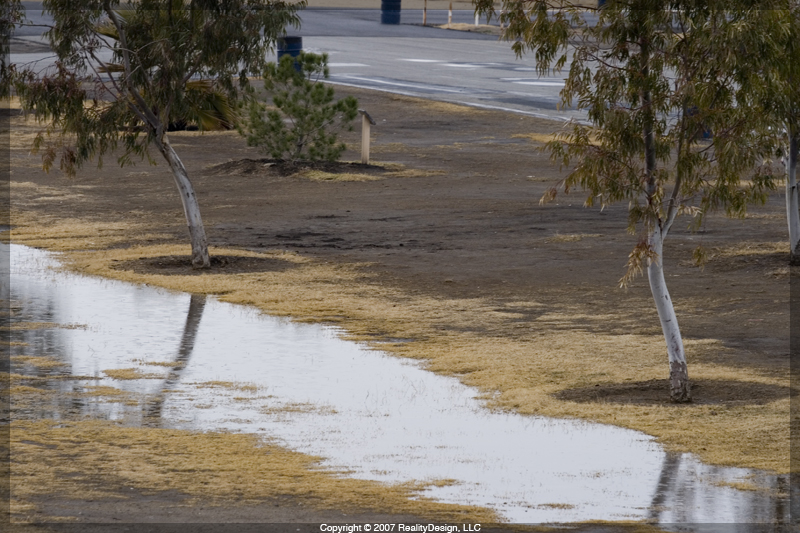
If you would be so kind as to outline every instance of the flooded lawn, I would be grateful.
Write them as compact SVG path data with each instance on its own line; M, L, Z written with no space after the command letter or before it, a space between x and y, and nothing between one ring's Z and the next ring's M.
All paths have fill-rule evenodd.
M91 418L122 421L127 424L197 430L222 430L251 433L291 449L325 458L323 465L348 472L353 477L387 482L434 481L424 495L440 501L489 507L511 522L538 523L595 520L645 520L665 523L788 522L787 479L748 470L707 466L688 454L666 453L649 435L606 425L488 411L474 389L463 386L457 379L426 372L418 362L396 358L339 338L337 329L319 325L298 324L214 299L54 271L56 255L12 244L12 284L8 295L12 306L11 372L44 377L67 374L80 379L51 379L46 386L58 392L40 404L15 404L15 417L28 419Z

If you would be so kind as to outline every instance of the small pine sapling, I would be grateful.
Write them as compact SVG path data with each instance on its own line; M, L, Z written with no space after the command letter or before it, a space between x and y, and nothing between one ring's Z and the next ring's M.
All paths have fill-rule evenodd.
M286 55L277 63L268 64L263 75L265 89L271 94L274 107L269 107L259 102L251 102L248 119L242 132L246 137L249 145L261 148L263 152L273 158L291 161L337 160L346 148L345 144L337 141L337 130L345 129L352 130L351 123L358 114L358 102L352 95L334 102L334 89L321 81L329 77L328 56L301 52L297 58Z

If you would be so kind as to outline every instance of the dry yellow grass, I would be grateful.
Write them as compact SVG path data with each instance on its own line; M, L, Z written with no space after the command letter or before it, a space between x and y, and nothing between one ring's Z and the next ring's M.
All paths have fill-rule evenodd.
M556 139L555 134L531 133L527 133L523 134L514 134L510 137L515 138L520 138L527 139L533 142L538 143L545 144Z
M254 392L258 390L258 386L251 383L230 382L224 381L209 381L196 384L199 388L223 388L238 391L243 391Z
M495 35L499 37L502 33L502 31L498 25L493 25L481 24L477 25L465 23L454 23L450 24L446 24L435 26L442 29L460 31L472 32L490 35Z
M586 238L594 238L603 236L598 234L562 234L556 233L555 235L547 239L546 238L546 242L554 243L563 242L578 242Z
M427 360L429 370L454 375L492 399L491 406L527 414L585 418L640 430L655 436L670 449L693 451L709 463L744 466L787 472L788 466L788 399L767 404L715 409L701 405L680 407L567 402L553 398L552 393L599 382L615 383L664 378L666 362L664 342L662 336L598 335L567 327L582 315L543 313L529 328L513 328L507 320L518 315L484 300L452 300L411 294L374 282L353 265L319 263L287 252L280 257L295 264L284 271L228 275L213 272L199 276L168 276L113 269L115 262L151 257L189 253L188 246L155 245L98 251L71 252L66 258L70 267L85 273L194 293L221 294L220 300L255 306L271 314L309 322L326 321L339 323L353 340L369 341L378 336L416 339L412 342L380 344L380 349L401 356ZM747 370L689 362L692 378L749 380L787 387L788 377L760 374ZM719 343L687 340L688 353L712 353L724 349ZM231 255L259 255L231 249L216 249L212 253ZM477 335L476 329L495 333ZM523 302L535 308L537 302Z
M261 413L270 414L309 413L313 413L319 415L336 414L336 410L330 407L324 406L320 406L309 403L301 403L291 402L265 407L261 409Z
M736 490L753 492L764 491L765 489L756 485L751 482L747 481L718 481L713 483L714 485L722 487L728 487L736 489Z
M54 368L65 366L66 362L47 356L12 356L10 359L12 363L18 363L29 364L37 368L43 369Z
M103 421L72 422L67 424L50 421L13 422L11 432L12 462L11 488L15 498L23 502L37 496L46 496L54 492L66 494L80 493L83 498L105 497L107 491L93 489L102 485L132 487L146 493L173 490L199 497L251 503L286 495L308 500L314 506L341 510L366 509L420 514L431 519L491 523L498 518L491 512L480 508L437 503L420 495L426 484L402 484L390 485L344 477L320 467L318 458L294 452L263 442L250 435L223 433L200 433L163 429L126 427Z
M708 259L738 257L771 254L789 254L789 244L787 239L783 241L763 242L744 241L731 246L714 248L709 254Z
M172 368L176 366L180 366L182 364L180 363L165 361L147 361L139 359L134 359L133 362L137 363L144 366L153 366L168 367Z
M375 345L394 355L423 360L430 371L458 376L465 384L476 387L494 409L547 416L580 418L636 429L655 436L669 449L695 452L705 462L787 472L789 467L789 398L760 405L712 406L631 405L610 403L580 403L560 400L552 396L559 391L599 383L621 383L664 378L667 369L664 342L660 335L626 335L596 334L571 326L585 316L596 321L605 319L578 306L573 312L543 313L531 323L519 328L510 320L519 317L519 308L536 309L542 305L535 301L509 302L505 309L482 299L452 299L413 294L376 281L355 264L322 263L291 253L258 253L232 249L211 249L211 254L278 257L293 266L279 271L232 274L173 275L145 274L116 269L114 265L139 258L190 254L187 245L134 245L128 248L77 251L96 226L76 220L56 232L25 217L12 239L25 245L46 242L51 249L74 250L64 255L68 268L88 274L194 293L218 294L221 300L256 307L270 314L311 322L338 322L350 339L368 342L381 337L413 339L408 342ZM451 511L426 501L408 501L416 487L391 487L340 478L316 470L314 459L275 448L276 459L287 458L284 464L261 463L259 444L244 435L200 435L90 423L55 429L44 422L15 427L45 442L84 438L92 447L88 456L73 467L97 471L97 457L141 464L141 475L123 468L116 479L147 490L176 489L198 494L223 496L228 489L252 498L272 494L293 494L317 498L322 506L377 506L384 510L443 516ZM281 481L251 490L251 474L226 463L226 458L203 459L200 479L196 482L172 470L167 458L180 441L186 464L213 442L242 452L235 466L251 460L258 466L252 475ZM729 380L788 387L788 376L689 360L692 379ZM721 353L726 347L712 339L703 341L686 339L687 353L697 355ZM42 468L25 464L43 486L69 483ZM126 451L114 455L124 438L134 441L137 457ZM220 476L219 489L197 485L209 476ZM18 456L31 458L42 450L25 445ZM240 490L228 484L238 475L248 476ZM114 243L125 243L125 231L120 227ZM144 464L147 454L160 455L152 464ZM209 383L204 385L237 388L239 384ZM467 510L472 517L487 511ZM31 486L19 494L33 494ZM752 246L739 247L746 253ZM151 484L144 472L154 477Z
M418 178L435 176L440 175L444 175L446 172L439 170L432 170L410 169L402 170L388 172L384 175L388 177L401 178Z
M12 331L18 331L42 329L86 329L86 325L76 324L64 324L49 322L16 322L18 323L11 324L9 329Z
M164 377L162 374L145 374L134 368L127 368L125 369L108 369L101 372L112 379L121 380L155 379L160 379Z
M526 133L524 134L514 134L510 137L515 138L521 138L530 140L532 142L543 145L547 143L558 139L557 133L544 134L542 133ZM590 143L594 145L600 145L599 141L594 135L590 135Z
M457 113L455 114L465 113L476 116L487 112L474 107L469 106L419 98L402 95L390 94L390 99L396 101L407 103L420 112L424 110L434 111L444 113Z
M18 202L19 196L12 189L12 202L13 206L11 215L14 225L13 230L0 233L0 238L4 241L24 242L31 246L56 251L98 249L129 242L145 242L167 238L166 235L148 232L146 225L129 222L93 222L76 219L39 219L32 224L25 212L20 210L24 205L24 201Z
M314 181L325 182L355 182L376 181L381 179L382 177L360 173L332 173L316 170L306 170L293 175L292 177L309 179Z
M130 394L114 387L106 386L86 386L85 389L86 389L84 394L88 396L107 397L118 399L121 397L128 397Z

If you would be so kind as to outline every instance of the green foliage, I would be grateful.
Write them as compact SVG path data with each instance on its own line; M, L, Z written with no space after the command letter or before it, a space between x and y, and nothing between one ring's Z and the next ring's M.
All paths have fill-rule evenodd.
M214 80L206 79L192 79L186 82L184 97L186 104L182 110L186 115L177 115L181 110L173 110L175 116L169 117L169 130L178 129L184 129L191 124L196 126L201 131L209 130L232 129L236 122L236 113L227 95L216 84ZM97 28L98 34L118 41L120 34L113 22L107 20L100 24ZM117 73L124 72L124 64L109 63L101 66L98 70L103 73ZM136 12L129 10L117 10L117 14L122 27L127 25L126 17L136 17Z
M16 26L24 19L24 10L21 4L20 0L5 0L0 7L0 98L4 99L10 97L13 75L16 69L9 63L10 45L10 39Z
M552 200L561 188L566 192L577 186L587 192L586 206L624 201L629 204L629 232L642 231L643 236L630 258L627 282L649 256L647 238L657 227L665 237L677 216L688 213L698 225L706 214L721 209L731 216L744 216L748 203L763 202L775 187L771 157L774 131L770 123L763 76L754 76L756 61L775 60L787 23L779 1L755 3L743 0L607 0L603 9L596 10L599 22L590 26L581 15L586 11L568 1L557 3L546 0L503 0L501 20L509 25L503 37L513 41L516 53L534 52L541 75L564 68L570 52L575 51L562 94L563 103L586 109L590 125L572 122L548 147L553 160L572 169L564 181L546 193L542 201ZM477 11L494 15L494 0L475 0ZM710 139L703 139L704 131L713 133Z
M263 74L265 89L272 94L273 109L256 102L251 103L248 124L245 133L249 145L261 147L264 152L274 158L288 160L337 160L345 150L345 145L337 142L335 129L352 128L350 124L357 115L357 101L352 95L334 102L334 89L320 80L328 78L327 54L320 55L301 52L297 59L287 55L283 56L278 64L272 63L268 65Z
M44 8L55 20L46 34L57 57L56 65L44 72L19 64L7 83L12 83L25 109L30 111L47 127L34 143L44 151L43 159L46 169L58 159L62 170L72 175L85 162L96 157L101 165L103 154L120 147L119 164L128 164L134 156L149 157L147 148L153 144L164 154L165 133L170 124L188 117L205 127L213 115L230 111L249 88L249 77L261 72L267 63L265 57L287 24L299 24L296 12L304 3L291 3L280 0L143 0L123 5L119 0L44 0ZM103 59L108 51L111 61Z

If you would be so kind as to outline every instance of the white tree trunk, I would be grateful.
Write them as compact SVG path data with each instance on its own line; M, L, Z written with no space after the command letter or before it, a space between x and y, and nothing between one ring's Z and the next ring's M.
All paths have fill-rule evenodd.
M790 243L790 249L793 261L797 260L800 256L800 202L798 198L797 170L798 144L800 132L789 131L789 150L787 156L786 204Z
M659 224L649 237L649 243L656 256L648 260L648 277L652 294L654 298L666 343L670 368L670 397L673 402L691 402L691 396L688 371L682 339L673 305L668 292L663 271L663 234Z
M210 263L207 240L196 195L184 165L165 137L156 143L160 151L167 161L172 171L175 182L180 194L189 231L192 250L192 267L197 268L208 268Z

